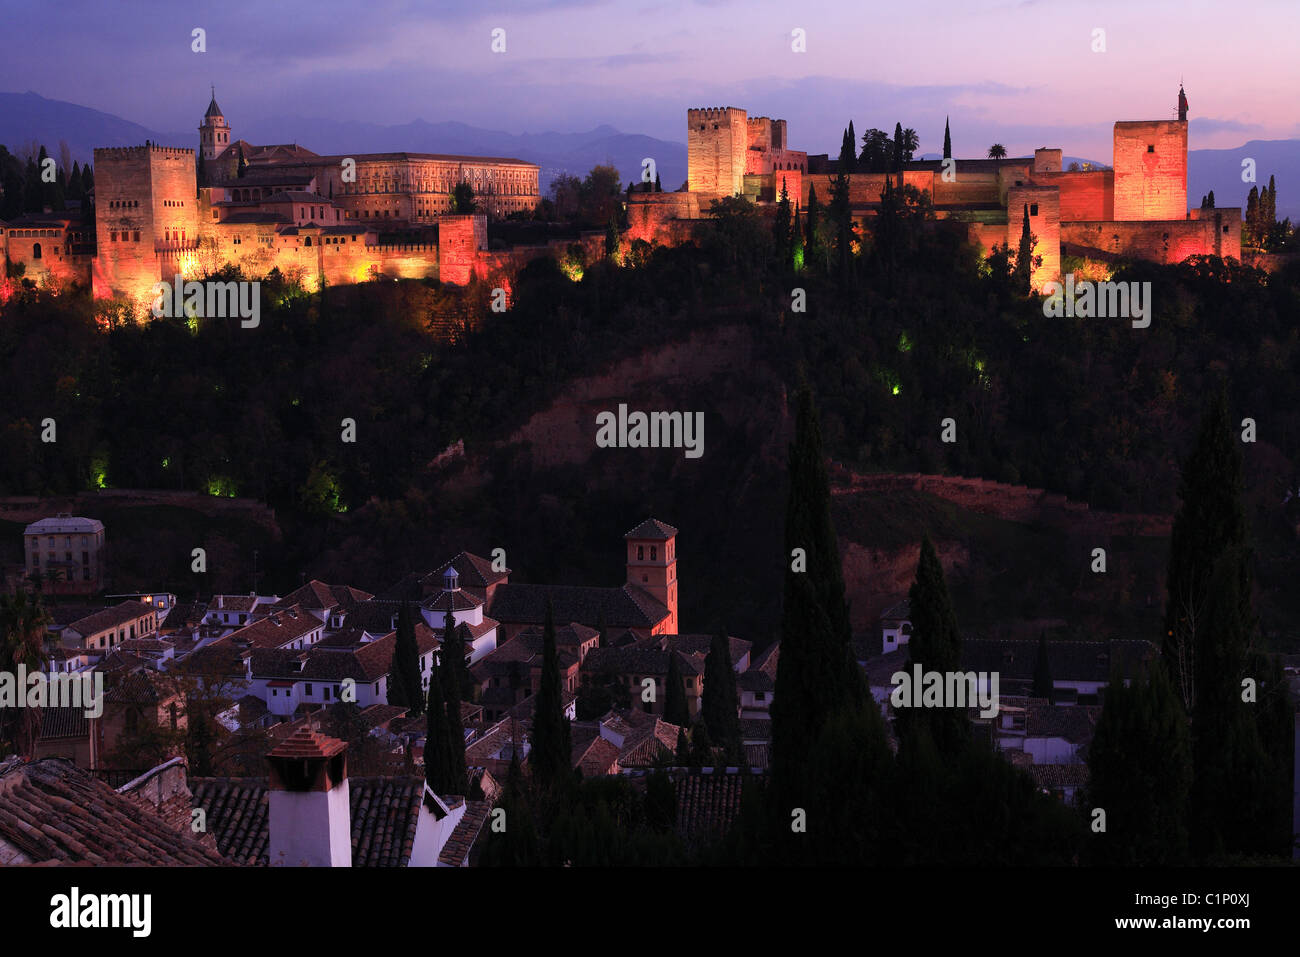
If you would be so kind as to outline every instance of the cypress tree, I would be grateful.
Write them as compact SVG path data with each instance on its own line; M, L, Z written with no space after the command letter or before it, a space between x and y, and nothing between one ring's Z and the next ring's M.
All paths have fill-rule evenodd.
M1253 246L1259 243L1260 217L1260 199L1258 187L1253 185L1248 195L1245 220L1247 237Z
M834 528L831 520L829 483L815 408L807 385L798 390L795 438L789 450L789 485L785 529L785 574L781 630L782 644L772 708L772 765L774 797L778 805L788 801L806 771L807 749L832 713L861 704L866 698L865 684L851 652L851 635L842 571Z
M444 680L448 696L454 695L458 701L472 700L471 679L465 663L466 644L463 635L463 626L455 625L453 612L449 609L445 615L442 644L442 656L441 660L445 675Z
M904 151L903 132L901 122L896 124L893 142L893 158L892 171L897 172L901 171L903 167Z
M1145 675L1137 677L1127 688L1117 667L1112 673L1088 757L1090 780L1082 807L1103 809L1106 814L1106 830L1089 836L1093 863L1108 865L1175 865L1187 862L1189 796L1192 779L1187 721L1180 702L1163 668L1153 662Z
M418 646L415 634L413 615L408 602L403 602L399 608L392 665L390 669L388 692L388 704L407 708L410 716L414 717L422 714L424 696L420 671Z
M1035 697L1047 699L1051 704L1055 704L1055 696L1053 680L1050 667L1047 640L1044 633L1040 633L1037 658L1033 676L1033 693Z
M810 186L808 207L806 215L805 236L805 247L807 260L822 261L824 266L824 259L818 238L819 216L820 211L814 184Z
M1215 198L1214 191L1215 190L1211 189L1208 194L1208 208L1212 209L1216 208L1215 205Z
M692 730L691 739L690 766L695 767L715 767L715 760L713 748L707 728L703 721L698 721Z
M555 787L567 776L570 769L570 756L568 720L563 713L561 683L556 645L553 605L548 597L543 635L543 667L533 721L532 747L530 758L534 779L544 791Z
M789 269L791 264L791 206L787 190L783 179L773 227L774 241L774 250L778 268L784 271Z
M919 664L925 672L953 673L961 670L960 635L941 564L930 538L926 534L922 540L916 578L909 593L913 631L908 646L908 673ZM901 741L907 741L918 725L925 725L938 753L943 756L954 755L966 749L970 741L969 723L964 708L947 706L939 708L919 707L899 709L896 721ZM921 689L912 688L914 704Z
M658 193L662 193L662 186L659 173L657 171L656 174L654 184L654 192Z
M1192 790L1192 847L1199 857L1212 858L1222 854L1253 854L1269 852L1270 764L1255 726L1258 704L1242 701L1243 679L1265 677L1246 674L1252 624L1244 614L1241 590L1249 578L1242 568L1248 557L1244 547L1232 547L1218 558L1210 580L1195 658L1195 699L1192 727L1194 778Z
M948 116L945 119L945 128L943 150L943 157L949 160L952 156L952 151Z
M1195 447L1183 466L1179 489L1181 504L1172 527L1167 578L1167 598L1162 657L1186 712L1195 715L1197 665L1196 658L1204 644L1213 637L1204 633L1203 621L1209 581L1217 562L1229 549L1246 544L1245 514L1240 498L1243 485L1241 454L1229 418L1226 390L1221 386L1209 397ZM1237 590L1243 620L1249 620L1248 604L1250 592L1249 563L1240 561L1236 570L1242 577Z
M676 745L675 756L678 765L684 767L690 766L690 746L685 727L680 727Z
M680 727L689 726L690 721L689 708L677 652L669 650L669 663L666 682L663 720Z
M437 795L464 794L466 789L462 762L459 777L454 756L453 733L448 722L447 704L443 689L442 670L435 658L430 670L429 685L426 713L426 741L424 751L426 779L430 787ZM463 739L461 745L463 762Z
M852 173L857 172L857 166L856 137L852 120L851 119L846 132L846 137L844 147L842 151L842 156L847 158L847 167L843 170L848 173Z
M706 656L702 708L702 717L709 730L710 739L723 748L728 761L738 764L744 754L739 719L739 708L735 674L730 655L730 643L724 627L714 635L709 652Z
M1014 280L1022 295L1032 291L1033 251L1035 239L1030 230L1029 209L1027 204L1023 204L1023 215L1022 232L1018 249L1014 274Z

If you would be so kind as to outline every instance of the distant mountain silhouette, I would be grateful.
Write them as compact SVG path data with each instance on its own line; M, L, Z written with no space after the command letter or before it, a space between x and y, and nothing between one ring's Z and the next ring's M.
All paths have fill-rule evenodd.
M1276 214L1279 220L1289 217L1294 225L1300 222L1300 140L1253 140L1235 149L1202 149L1189 151L1188 202L1191 207L1199 206L1201 198L1213 188L1217 207L1236 206L1245 209L1248 194L1252 185L1267 187L1270 174L1275 177L1277 192ZM1255 159L1257 183L1242 182L1242 161L1247 158Z
M194 130L187 133L167 133L147 128L114 115L63 101L47 99L29 91L25 93L0 93L0 140L12 153L33 140L44 144L51 155L58 156L59 141L66 141L75 159L83 163L92 160L93 148L143 145L146 140L168 146L197 145L197 118Z
M372 123L289 116L262 120L229 116L235 136L260 144L295 142L322 154L394 151L452 153L519 158L540 166L543 193L561 172L582 177L596 164L611 163L619 169L624 184L640 180L643 158L654 158L664 190L676 190L686 179L686 145L620 130L606 124L586 132L521 134L479 128L453 121L431 123L421 119L391 127ZM59 140L66 140L76 160L89 161L94 147L141 145L147 139L168 146L196 146L199 112L196 107L195 129L182 132L160 132L103 112L62 101L48 99L32 93L0 93L0 141L14 151L35 139L57 156ZM1258 183L1266 186L1270 173L1276 177L1278 188L1277 215L1300 223L1300 139L1267 141L1253 140L1235 149L1198 149L1189 151L1188 204L1197 207L1203 195L1214 189L1218 206L1245 206L1250 184L1241 182L1241 159L1255 158ZM1065 164L1086 161L1078 157L1064 157ZM940 158L938 153L926 153L924 158Z

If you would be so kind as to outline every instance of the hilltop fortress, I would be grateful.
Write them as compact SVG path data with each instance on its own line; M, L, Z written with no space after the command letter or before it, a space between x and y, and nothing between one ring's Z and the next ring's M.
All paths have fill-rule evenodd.
M253 279L276 268L314 290L321 281L338 285L376 278L433 278L461 285L476 277L505 279L533 257L567 255L570 241L488 251L487 222L534 210L540 200L538 167L517 159L403 152L322 156L296 144L256 146L233 136L214 94L199 127L199 150L155 145L94 150L94 235L74 214L49 212L0 225L6 260L24 266L25 277L54 285L75 282L92 287L95 298L122 297L140 304L151 301L154 284L211 273L230 263ZM1060 278L1062 253L1095 258L1140 258L1173 264L1193 255L1241 256L1241 209L1187 210L1187 100L1180 88L1176 119L1115 122L1112 169L1063 170L1061 148L1038 148L1032 157L909 161L898 173L849 173L850 205L857 221L876 215L887 177L929 195L937 219L961 225L986 254L997 244L1017 248L1026 212L1041 261L1032 278L1036 288ZM789 147L787 122L723 107L687 110L688 181L683 191L628 193L626 239L671 245L687 240L708 220L711 201L739 194L770 210L783 188L803 208L814 188L822 203L829 201L837 163ZM479 212L455 215L452 194L459 183L471 185ZM585 232L579 241L586 262L603 254L603 235Z
M1176 119L1116 122L1113 129L1113 169L1064 171L1061 148L1038 148L1030 158L956 159L946 170L943 160L908 161L900 173L849 173L850 205L858 222L875 215L888 177L898 186L909 185L930 196L937 219L964 223L972 239L987 253L997 244L1017 249L1026 210L1042 261L1032 277L1036 288L1060 277L1062 252L1091 258L1137 258L1173 264L1194 255L1241 257L1241 212L1239 208L1187 209L1188 106L1180 87ZM629 199L630 238L672 244L688 237L714 200L740 193L760 205L774 204L784 187L792 201L806 208L812 188L823 205L829 201L837 163L788 148L786 120L748 117L745 110L728 107L688 110L688 190L675 193L634 193Z

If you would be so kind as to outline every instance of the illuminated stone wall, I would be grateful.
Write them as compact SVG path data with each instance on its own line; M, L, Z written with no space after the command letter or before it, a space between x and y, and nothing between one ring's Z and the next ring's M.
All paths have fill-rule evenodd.
M690 109L687 116L688 184L690 191L713 196L732 196L743 191L743 178L746 168L749 137L745 110L728 107L718 108Z
M1117 122L1114 127L1114 219L1119 220L1177 220L1185 218L1187 211L1187 166L1188 126L1186 121L1161 121Z

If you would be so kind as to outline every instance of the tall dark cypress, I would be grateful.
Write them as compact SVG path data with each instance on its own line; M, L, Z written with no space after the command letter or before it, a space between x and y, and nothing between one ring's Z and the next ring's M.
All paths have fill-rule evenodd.
M789 449L789 487L785 528L785 566L780 655L772 712L772 769L778 803L790 795L804 775L808 746L834 712L862 704L866 697L865 685L851 650L851 633L837 541L830 513L830 491L819 427L811 393L805 384L798 391L795 438ZM803 562L805 570L795 570L797 562Z
M454 754L453 733L448 722L446 700L443 689L442 670L435 659L430 671L429 686L426 713L426 739L424 753L426 780L433 791L440 795L458 794L463 795L467 789L462 762L458 775Z
M423 712L424 694L420 672L418 646L415 634L413 616L409 603L403 602L399 608L392 665L390 670L388 692L388 704L407 708L410 716L417 716Z
M666 680L663 720L680 728L689 726L690 722L689 707L686 695L682 673L679 664L679 654L670 649L668 670Z
M553 605L548 597L543 634L543 667L533 721L532 746L530 757L534 780L542 790L554 788L568 775L570 768L569 725L562 709L562 693L555 633Z
M1248 559L1245 547L1232 547L1218 558L1209 581L1195 655L1195 698L1192 726L1193 779L1192 796L1192 848L1203 859L1225 854L1260 854L1277 848L1270 848L1270 761L1259 735L1256 719L1261 710L1258 702L1243 702L1243 679L1252 677L1259 686L1266 674L1248 674L1252 622L1243 612L1241 589L1249 579L1242 567Z
M1106 815L1106 830L1090 836L1091 863L1115 865L1173 865L1187 863L1189 798L1192 779L1187 721L1181 705L1163 668L1153 662L1144 676L1136 676L1127 688L1118 669L1113 670L1088 757L1090 776L1084 807L1103 809Z
M949 160L952 156L952 150L948 116L945 119L945 127L943 151L943 157Z
M1204 618L1210 578L1218 561L1229 549L1246 544L1246 521L1241 499L1243 483L1241 456L1236 434L1229 420L1226 390L1221 385L1208 399L1195 448L1184 464L1179 489L1181 504L1172 526L1167 582L1167 598L1162 657L1187 713L1195 714L1197 655L1211 636L1205 633ZM1243 619L1248 621L1250 588L1249 561L1241 561L1236 569L1240 579L1237 590Z
M904 149L903 130L900 123L896 123L896 126L893 142L893 160L892 171L897 172L903 170L904 154Z
M1015 284L1022 295L1031 291L1033 263L1033 249L1036 241L1030 229L1029 210L1028 204L1023 204L1023 210L1022 231L1017 254L1014 275Z
M743 755L735 672L730 654L730 641L724 629L720 629L713 637L710 650L706 657L702 709L702 717L708 728L710 738L714 744L724 749L727 760L738 764Z
M448 697L454 696L460 701L470 701L473 697L470 678L465 662L466 644L463 637L462 627L455 624L453 615L450 609L445 614L442 644L442 656L441 660L444 671L444 681Z
M922 540L916 578L909 593L913 631L908 646L908 673L918 664L926 672L951 673L961 671L961 639L941 563L930 538L926 534ZM906 740L919 725L928 728L930 740L941 755L954 755L966 749L970 741L969 723L964 709L953 707L900 709L896 721L900 738Z

